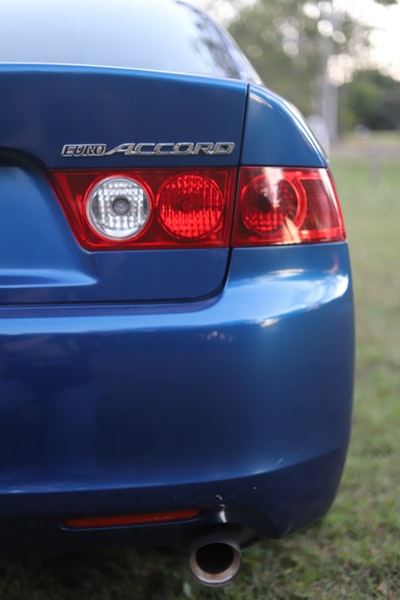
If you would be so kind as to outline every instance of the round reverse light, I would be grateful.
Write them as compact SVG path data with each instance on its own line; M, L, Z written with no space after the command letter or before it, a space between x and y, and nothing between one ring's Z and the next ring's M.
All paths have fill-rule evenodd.
M95 231L102 236L111 239L125 239L134 237L140 234L146 226L149 219L151 208L150 194L145 187L133 179L126 177L109 177L100 181L89 190L86 201L86 211L89 222Z

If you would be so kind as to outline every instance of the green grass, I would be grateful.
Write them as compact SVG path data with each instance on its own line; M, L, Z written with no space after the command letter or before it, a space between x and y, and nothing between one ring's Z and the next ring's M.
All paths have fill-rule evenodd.
M177 598L251 600L349 599L360 600L387 598L394 600L400 598L400 328L400 243L398 230L400 222L400 169L387 157L380 161L379 169L371 168L370 160L347 159L339 152L333 166L346 221L351 250L357 312L357 369L353 434L349 456L340 492L330 513L323 522L305 531L280 541L264 542L245 551L244 569L232 586L219 590L208 590L198 585L189 576L185 560L147 550L58 557L37 556L0 559L0 600L168 600Z

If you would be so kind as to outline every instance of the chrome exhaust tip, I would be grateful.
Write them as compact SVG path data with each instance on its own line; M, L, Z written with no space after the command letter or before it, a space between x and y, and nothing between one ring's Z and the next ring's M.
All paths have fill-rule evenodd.
M196 540L192 546L189 557L189 566L192 574L202 584L209 587L217 587L225 585L231 582L240 571L242 564L242 556L240 547L235 540L229 538L225 538L220 536L207 536Z

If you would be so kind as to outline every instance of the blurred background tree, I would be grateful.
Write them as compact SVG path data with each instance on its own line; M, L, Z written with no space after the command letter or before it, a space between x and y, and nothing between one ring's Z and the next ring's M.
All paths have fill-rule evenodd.
M337 138L338 126L346 130L360 124L371 129L400 129L400 83L369 66L368 59L371 32L374 28L355 19L348 3L335 0L215 0L210 0L209 7L216 16L224 15L230 32L253 64L266 85L292 102L306 115L319 115L327 125L331 139ZM394 5L398 0L376 0L381 5Z
M356 71L351 81L340 90L340 96L342 109L340 114L341 120L341 129L348 130L360 125L372 130L400 130L400 82L385 74L375 69L365 69Z
M321 112L322 92L323 80L328 61L332 64L332 57L338 57L343 63L349 56L349 67L351 63L350 57L353 45L364 46L367 42L367 31L343 12L334 12L332 2L300 2L296 0L281 0L275 3L268 0L261 0L253 4L242 8L230 24L230 31L252 62L265 84L295 103L305 115Z

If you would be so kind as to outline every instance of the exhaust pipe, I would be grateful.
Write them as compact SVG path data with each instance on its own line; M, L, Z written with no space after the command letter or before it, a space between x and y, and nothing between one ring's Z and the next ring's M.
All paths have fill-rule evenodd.
M202 584L209 587L217 587L225 585L232 581L239 572L242 565L242 556L240 547L234 539L218 535L210 535L197 539L192 546L189 557L189 567L194 577Z

